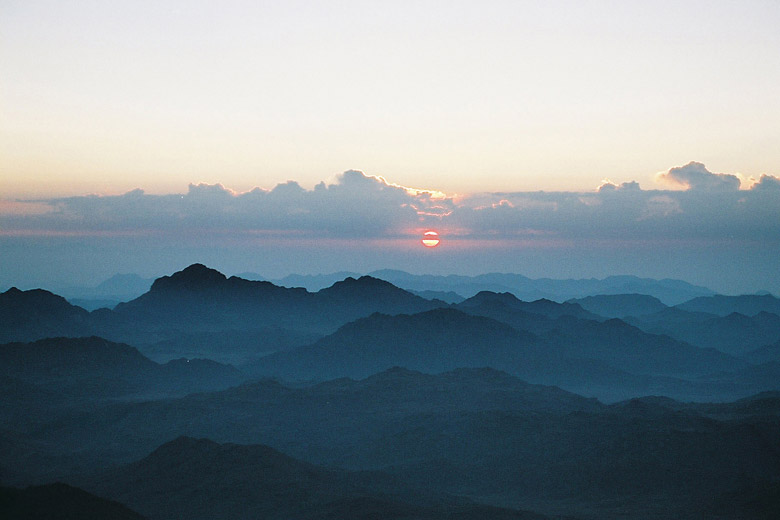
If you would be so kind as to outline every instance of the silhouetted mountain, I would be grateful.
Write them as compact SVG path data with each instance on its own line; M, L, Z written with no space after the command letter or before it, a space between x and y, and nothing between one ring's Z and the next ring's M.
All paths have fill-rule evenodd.
M436 491L477 496L486 495L533 510L542 498L549 504L567 504L573 511L580 507L617 508L624 516L629 511L646 511L648 507L659 507L668 513L660 518L686 518L708 496L740 486L747 479L767 480L778 476L780 469L777 453L780 425L760 418L721 422L634 401L605 409L590 405L591 412L567 413L509 413L499 408L468 413L449 406L439 410L432 403L423 414L416 405L406 409L404 400L391 397L396 385L387 382L409 375L401 372L388 379L370 382L360 391L348 384L346 394L340 394L338 381L318 387L327 393L319 396L311 388L266 398L275 412L245 418L246 423L266 428L280 430L272 434L300 452L302 440L316 435L308 449L319 457L328 454L339 463L389 469L402 480L418 486L435 486ZM244 410L265 408L256 401L253 407L246 406L251 393L243 392ZM208 407L215 412L232 408L225 400ZM219 465L210 467L213 474L222 475ZM222 436L236 433L222 426ZM619 517L615 511L598 517ZM130 500L132 507L147 512ZM317 411L317 402L327 410ZM415 402L422 403L426 396L420 396ZM282 438L294 433L294 439Z
M780 315L780 299L768 294L761 295L746 295L734 296L716 295L704 297L698 297L678 305L676 307L686 311L697 312L703 312L713 314L720 316L727 316L734 313L737 313L748 316L754 316L763 312Z
M444 414L449 417L493 411L565 414L577 411L596 411L604 408L600 403L556 388L529 384L503 373L488 369L463 369L439 375L428 375L396 368L360 381L342 379L302 388L293 388L268 380L210 394L194 394L186 398L153 402L120 404L59 419L47 428L36 428L30 439L31 445L18 447L14 450L18 468L32 474L42 472L47 475L58 463L61 471L91 463L84 459L84 439L89 438L91 450L113 463L134 460L172 436L189 435L243 443L265 443L296 457L323 464L360 468L392 463L404 457L402 452L383 451L377 442L380 437L407 427L407 418ZM27 457L40 452L48 453L49 465L26 467Z
M611 276L601 280L594 279L566 280L542 279L531 279L521 275L494 273L473 276L457 276L413 275L402 271L392 270L380 270L368 274L388 281L401 288L418 291L430 290L437 291L453 291L465 297L471 297L481 291L502 292L510 292L522 300L531 301L544 298L560 302L575 298L580 298L593 295L620 294L645 294L655 297L667 305L675 305L699 296L709 296L714 293L709 289L678 280L665 279L659 280L640 278L633 276Z
M194 520L220 518L243 519L277 519L290 518L313 519L336 518L350 519L369 518L448 519L452 518L509 519L544 519L541 515L472 504L464 504L465 500L438 496L427 498L419 492L404 491L402 483L381 475L328 470L293 459L267 446L255 445L218 444L209 440L181 437L161 446L142 460L102 475L89 484L90 489L129 504L155 519L189 518ZM393 486L389 492L382 489Z
M765 312L750 316L734 313L721 317L706 313L686 311L679 308L669 308L659 313L627 318L626 321L650 333L667 335L682 341L702 347L713 348L732 355L741 356L757 348L780 340L780 316Z
M585 320L570 321L567 325L562 317L557 327L549 331L543 338L557 346L562 355L571 358L588 358L600 360L612 366L632 373L684 377L700 375L723 371L731 371L745 366L744 362L712 348L700 348L663 335L649 334L619 319L611 319L605 322L597 322Z
M117 306L114 312L126 321L170 328L180 328L188 331L245 330L274 326L301 332L333 331L339 326L374 312L393 314L424 311L446 304L428 301L397 288L386 282L369 277L362 277L357 280L349 278L317 293L310 293L303 289L292 289L280 287L268 282L249 281L234 277L227 278L219 272L196 263L173 275L156 280L150 291L137 299Z
M776 342L751 351L744 355L744 359L752 363L759 364L770 362L780 362L780 339Z
M55 336L77 336L91 333L91 325L88 312L82 308L71 305L63 298L42 289L23 291L12 288L0 295L0 343L15 341L27 341Z
M468 315L453 309L439 309L412 315L387 316L378 313L341 327L336 333L321 339L312 345L287 352L279 352L263 358L254 365L254 374L292 379L309 379L324 380L339 377L362 378L394 366L434 373L462 367L478 367L487 366L516 372L519 366L535 367L547 356L537 346L536 337L528 332L522 332L490 319Z
M668 307L653 296L638 294L617 294L613 295L601 295L589 296L582 298L569 300L568 303L578 304L586 310L595 314L609 318L623 318L629 316L638 316L655 313L663 310Z
M33 453L17 447L13 459L20 470L30 470L28 460L50 460L67 468L68 457L84 464L84 441L89 438L90 453L99 456L97 467L136 460L175 435L215 438L221 442L262 443L309 463L333 465L351 469L390 472L398 479L388 488L386 477L362 474L359 484L362 489L399 489L399 482L435 493L450 493L550 514L588 512L600 518L624 518L654 512L657 518L695 518L703 503L746 483L780 479L780 422L770 396L739 405L743 411L699 411L711 405L692 405L665 400L637 400L608 407L554 388L531 385L490 369L461 370L439 375L424 375L399 368L360 381L336 380L309 387L291 388L269 380L210 394L197 394L174 400L119 404L57 421L29 433ZM163 492L151 497L159 503L187 494L195 503L210 496L239 496L234 487L255 484L243 497L254 497L273 487L261 485L255 480L272 477L261 471L240 469L257 462L249 452L235 451L227 463L219 462L220 447L214 456L182 453L183 463L162 456L154 467L164 474L138 473L114 489L127 493L159 480ZM198 490L199 467L206 473L203 493ZM301 489L288 485L276 497L285 497L289 490ZM97 482L111 483L111 478L102 473ZM193 480L173 478L176 471ZM131 501L132 508L147 513Z
M481 291L481 292L459 304L458 308L468 312L466 309L479 306L488 303L499 302L513 310L539 315L554 319L563 316L570 316L583 319L599 319L600 316L587 311L577 304L567 302L559 303L545 299L541 299L530 302L522 301L510 293L496 293L488 291Z
M345 309L348 314L356 314L369 306L378 308L375 312L398 314L418 312L444 306L442 302L434 303L414 295L383 280L368 276L364 276L357 279L347 278L315 293L318 305L333 306L341 309Z
M160 365L143 356L136 348L127 345L115 343L96 337L83 338L51 338L29 343L11 343L0 345L0 374L48 390L53 389L74 399L94 399L123 396L165 394L182 395L193 391L216 390L240 383L244 378L235 368L206 360L179 360Z
M699 348L674 340L666 336L649 334L620 320L612 319L606 322L574 303L560 304L546 300L524 303L508 293L482 292L455 307L469 314L489 317L520 330L529 330L540 336L547 346L547 350L558 358L577 360L591 359L603 362L616 369L636 374L684 376L699 375L744 367L743 362L716 351ZM564 381L556 382L565 386Z
M143 517L117 502L100 498L87 492L63 483L55 483L42 486L29 487L23 490L5 487L0 487L0 517L10 520L143 520Z
M430 301L397 288L390 283L369 277L348 278L316 293L280 287L268 282L249 281L234 277L229 278L200 264L195 264L183 270L156 280L149 291L135 300L118 304L113 310L100 309L90 313L69 304L62 298L42 290L28 291L10 290L0 296L0 341L32 341L46 337L95 335L149 349L158 357L167 358L159 350L165 341L180 342L185 334L202 346L217 333L224 333L209 356L234 343L240 348L246 347L246 336L264 336L254 350L244 348L242 362L275 350L280 350L335 330L341 325L376 312L391 314L420 312L448 305L440 301ZM221 359L235 359L227 356Z

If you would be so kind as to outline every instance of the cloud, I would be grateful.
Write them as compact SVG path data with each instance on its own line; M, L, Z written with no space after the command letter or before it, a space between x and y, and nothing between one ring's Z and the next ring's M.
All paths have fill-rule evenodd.
M608 192L620 190L631 191L639 191L641 190L640 186L638 182L634 181L625 182L619 185L614 183L608 179L605 179L599 187L597 191L600 192Z
M436 221L453 210L453 202L436 191L415 189L389 183L385 179L350 170L338 176L333 184L320 183L312 190L306 190L294 181L279 184L270 190L259 188L240 194L219 184L190 184L185 194L163 195L149 195L139 189L117 196L81 196L28 202L31 208L35 204L39 211L29 215L20 209L25 203L16 203L14 214L8 211L3 220L4 228L94 233L98 231L133 231L160 232L176 231L249 232L286 231L316 236L352 236L393 233L403 229L419 227Z
M707 170L704 164L693 161L683 166L671 168L667 173L659 174L656 179L669 184L683 186L689 190L725 191L732 190L738 190L740 187L740 180L736 175L726 174L716 174Z
M287 239L303 238L314 241L325 238L356 240L413 237L423 228L436 228L444 238L455 235L465 240L511 240L517 237L553 237L565 241L607 240L615 242L637 240L778 240L780 232L780 178L765 175L749 190L736 190L735 176L712 174L698 162L669 170L668 177L689 182L689 190L642 190L636 182L603 183L597 192L519 192L483 193L455 200L437 191L405 187L355 170L346 171L329 184L323 182L308 190L291 180L269 189L257 188L241 194L219 184L191 184L183 194L149 195L139 189L117 196L83 196L29 202L30 212L20 202L1 215L0 234L118 235L138 234L163 235L174 241L183 236L261 237L270 235ZM722 189L705 189L708 184Z
M763 174L758 181L753 184L750 188L752 190L758 190L762 191L769 190L780 190L780 179L779 177Z
M604 183L601 189L583 192L516 192L482 193L455 199L433 190L410 188L352 170L307 190L291 179L272 188L238 192L219 184L192 184L182 193L155 196L139 189L117 196L84 196L32 201L0 201L0 279L44 279L52 272L79 274L99 266L106 278L116 272L168 273L198 260L228 272L254 271L263 273L322 272L346 269L361 272L390 267L416 272L484 272L488 270L565 277L577 270L584 276L603 276L620 272L662 277L686 277L707 284L751 279L754 287L763 289L766 280L779 280L777 258L780 253L780 179L765 174L748 190L727 189L643 190L636 182ZM436 228L442 238L442 247L424 253L418 243L421 229ZM675 176L692 180L690 165L670 170ZM705 181L692 182L700 188Z

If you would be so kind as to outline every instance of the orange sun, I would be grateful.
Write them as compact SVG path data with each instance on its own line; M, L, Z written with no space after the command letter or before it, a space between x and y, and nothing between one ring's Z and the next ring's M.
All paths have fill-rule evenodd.
M440 243L438 232L430 230L425 232L421 241L425 247L432 248L438 246Z

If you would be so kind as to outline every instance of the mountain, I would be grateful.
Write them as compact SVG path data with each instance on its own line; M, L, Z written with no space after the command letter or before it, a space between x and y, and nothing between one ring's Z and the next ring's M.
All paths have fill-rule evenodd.
M545 299L541 299L530 302L522 301L512 294L507 292L501 293L496 293L489 291L482 291L472 297L465 300L456 306L468 313L467 309L478 307L485 304L499 303L515 311L538 315L553 319L563 316L569 316L584 319L600 319L600 316L587 311L577 304L568 302L560 303Z
M322 338L312 345L285 352L279 352L260 359L254 367L254 374L300 380L312 379L323 380L341 377L363 378L395 366L432 373L441 372L463 367L489 367L515 371L522 365L535 366L546 356L537 346L536 337L532 334L515 330L508 326L489 319L469 315L453 309L439 309L411 315L390 316L377 313L345 325L333 334Z
M143 520L143 517L117 502L100 498L87 492L63 483L56 483L47 485L30 487L23 489L0 487L0 517L11 520Z
M141 504L157 504L161 507L198 507L215 517L225 517L209 508L235 505L238 515L251 508L255 499L278 489L272 498L260 502L285 504L291 493L298 492L295 508L315 503L323 471L331 488L339 490L344 482L366 495L335 498L320 514L349 511L350 503L366 513L379 507L383 519L391 512L426 506L418 500L439 500L447 493L498 506L536 511L545 514L614 518L698 518L713 498L739 489L747 483L775 482L780 476L780 419L776 399L767 394L732 406L680 403L667 399L634 400L609 406L551 387L532 385L491 369L462 369L434 376L396 368L359 381L340 379L300 388L266 380L214 393L194 394L179 399L122 403L60 419L27 432L29 444L10 452L19 470L45 471L78 459L84 475L86 454L94 469L116 466L89 479L75 476L72 482L100 495L116 499L151 517L189 517L185 514L152 515ZM186 439L148 460L121 466L146 455L164 442L181 435L215 439L218 443L263 444L267 447L238 447ZM418 513L411 518L439 518ZM740 518L741 508L728 518ZM284 475L297 475L291 484ZM407 496L406 489L420 490Z
M663 310L659 313L627 318L626 321L650 333L667 335L676 339L705 348L715 348L723 352L736 356L742 356L755 349L780 340L780 316L763 311L753 316L734 313L724 316L719 316L707 313L688 311L676 307Z
M368 273L372 276L386 280L401 288L417 291L452 291L465 297L471 297L481 291L502 292L510 292L522 300L530 301L544 298L560 302L572 299L595 295L628 294L643 294L653 296L667 305L675 305L700 296L710 296L714 293L707 288L693 285L683 281L668 279L658 280L628 276L612 276L602 279L567 279L563 280L545 279L531 279L521 275L513 274L492 273L475 276L450 275L446 276L426 275L415 275L395 270L382 270Z
M585 320L571 321L567 324L562 323L545 335L544 339L556 346L564 356L577 359L588 358L600 360L614 367L631 373L664 376L686 377L703 375L716 372L729 372L745 366L743 361L712 348L700 348L663 335L650 334L621 320L612 318L604 323Z
M43 290L23 291L12 289L0 295L0 342L28 341L57 336L77 337L94 335L133 345L161 360L172 359L173 352L165 353L165 347L188 356L196 352L226 362L246 363L268 353L311 342L321 335L335 331L339 326L376 312L388 314L415 313L447 306L445 302L428 300L399 289L387 282L370 277L348 278L316 293L277 286L269 282L251 281L225 275L200 264L194 264L181 271L157 279L148 292L133 300L117 304L113 310L104 308L89 312L68 303L65 299Z
M309 462L357 469L375 467L379 460L388 465L402 460L405 455L382 450L378 438L407 428L407 420L441 414L450 417L494 411L526 414L565 414L582 411L596 411L604 408L600 403L553 387L529 384L507 374L489 369L460 369L447 374L431 375L395 368L359 381L339 379L307 387L292 387L268 379L218 392L195 394L180 399L119 403L86 412L58 418L44 428L36 426L30 430L23 444L9 444L8 459L14 461L16 469L34 475L41 473L50 478L98 463L84 456L84 441L89 438L90 452L102 456L103 464L128 462L142 456L173 436L186 435L216 439L221 442L262 443Z
M91 331L92 327L89 314L86 310L72 305L63 298L47 291L40 289L22 291L13 287L0 295L0 343L15 341L26 341L55 336L73 336L88 335Z
M82 338L50 338L30 343L11 343L0 345L0 375L49 391L53 390L77 400L92 400L111 397L163 394L182 395L193 391L216 390L240 383L244 377L234 368L206 360L177 360L160 365L143 356L137 349L128 345L111 342L98 337Z
M745 359L752 363L758 364L775 361L780 363L780 339L777 342L764 346L749 352L743 356Z
M629 316L639 316L659 312L667 308L660 300L652 296L639 294L616 294L614 295L596 295L583 298L571 299L566 303L578 304L584 309L595 314L609 318L623 318Z
M406 292L386 282L369 277L348 278L316 293L310 293L302 288L292 289L277 286L269 282L250 281L235 277L227 278L222 273L199 264L195 264L175 274L157 279L149 292L132 301L117 305L114 312L128 322L145 323L158 328L163 327L202 331L254 329L274 326L305 333L334 331L340 325L375 312L394 314L405 312L418 312L446 305L442 302L432 302Z
M540 520L547 518L536 514L473 504L461 499L439 496L425 497L422 493L405 489L401 482L382 475L329 470L291 458L267 446L255 445L219 444L210 440L180 437L161 446L141 461L104 473L87 486L95 492L124 502L154 518L186 518L195 520L216 518L249 519L263 518L270 519L299 518L303 519L424 518L433 520L454 518Z
M308 346L267 356L244 368L255 377L271 376L289 380L323 380L340 377L362 378L394 366L399 366L428 373L437 373L461 367L492 367L524 378L534 383L553 384L569 390L609 399L621 398L632 392L666 392L670 395L692 397L705 395L712 390L682 381L717 372L730 372L745 366L745 362L712 349L704 349L677 341L669 337L650 334L616 319L600 322L564 316L556 319L520 311L493 312L487 317L462 312L460 306L456 309L439 309L413 315L388 316L376 314L349 324ZM520 326L541 322L535 334L527 331ZM484 304L475 308L482 312L485 308Z
M560 304L546 300L523 302L508 293L482 292L454 307L469 314L488 317L509 325L518 330L533 331L547 346L547 351L559 358L574 360L598 360L616 369L635 374L658 375L683 377L737 369L746 363L714 350L699 348L662 335L651 334L617 319L604 320L573 303ZM555 383L566 386L565 381L560 380Z
M768 294L761 295L747 295L733 296L715 295L704 297L698 297L675 306L685 311L710 313L720 316L725 316L736 313L748 316L754 316L763 312L780 315L780 299Z

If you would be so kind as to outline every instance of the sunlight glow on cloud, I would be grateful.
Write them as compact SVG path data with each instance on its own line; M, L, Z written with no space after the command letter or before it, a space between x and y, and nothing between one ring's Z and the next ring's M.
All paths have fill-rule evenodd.
M657 178L658 182L681 186L689 190L708 190L712 191L723 190L739 190L741 182L738 176L729 174L716 174L707 170L704 164L692 161L684 166L672 168L667 172L658 174Z
M780 177L762 174L758 181L754 181L750 188L752 190L780 190Z
M617 184L605 180L596 192L551 192L483 193L456 199L436 190L410 188L355 170L346 171L329 184L321 182L308 191L292 180L277 185L271 189L257 188L242 193L218 184L190 184L185 194L151 195L138 188L119 196L83 196L2 204L0 233L6 236L79 236L94 236L135 234L181 236L193 230L204 236L251 236L261 240L271 237L280 241L340 239L369 240L392 240L418 236L420 228L433 227L445 236L458 236L459 243L448 242L449 249L468 240L498 242L518 239L573 240L654 240L735 239L776 241L780 235L780 178L764 174L749 190L739 190L739 180L735 175L710 173L701 163L692 162L664 173L659 180L687 186L687 190L642 190L634 180Z

